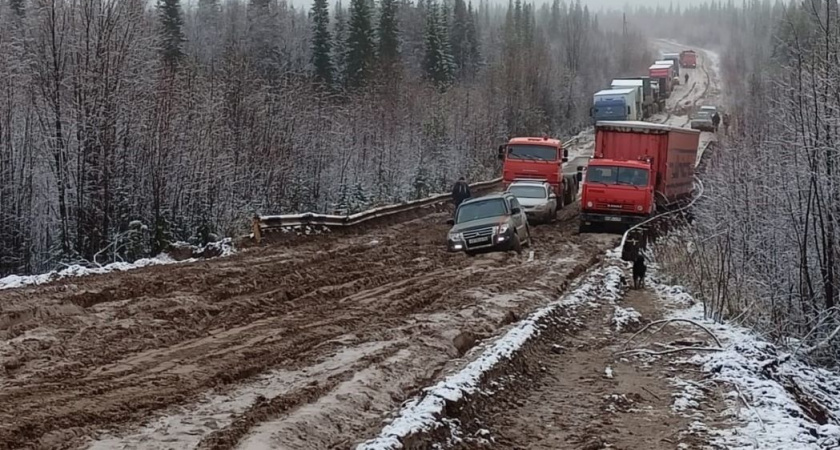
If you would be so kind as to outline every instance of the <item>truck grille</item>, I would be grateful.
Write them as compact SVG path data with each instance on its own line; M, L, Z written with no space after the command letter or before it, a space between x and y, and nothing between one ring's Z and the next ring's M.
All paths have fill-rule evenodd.
M463 232L463 236L465 243L468 248L480 247L492 244L494 232L494 227L487 227Z
M633 205L621 204L595 203L595 207L601 210L624 211L633 211Z

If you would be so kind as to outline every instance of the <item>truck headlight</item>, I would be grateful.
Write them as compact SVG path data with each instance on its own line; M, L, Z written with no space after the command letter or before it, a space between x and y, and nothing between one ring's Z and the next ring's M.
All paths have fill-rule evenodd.
M588 208L592 208L593 206L593 202L589 201L586 204L586 205Z
M637 205L636 208L636 210L640 212L643 211L643 206L641 205Z

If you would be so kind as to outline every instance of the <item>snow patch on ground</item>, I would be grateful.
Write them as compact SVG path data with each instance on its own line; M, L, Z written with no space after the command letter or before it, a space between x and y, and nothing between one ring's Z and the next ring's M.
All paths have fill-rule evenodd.
M151 266L193 262L197 261L197 258L191 258L179 261L164 253L156 257L139 259L131 263L123 262L116 262L98 267L85 267L81 265L71 265L61 270L42 274L22 276L18 275L10 275L0 279L0 290L43 284L67 278L104 274L115 272L122 272ZM203 251L216 251L220 258L232 255L235 251L229 238L223 240L208 244Z
M616 305L614 308L614 314L611 323L615 325L616 332L620 333L629 325L637 324L640 322L641 314L631 307L624 308Z
M665 303L674 310L669 318L690 319L708 328L719 338L724 346L723 352L699 353L680 362L698 366L711 383L731 389L725 396L730 410L723 413L738 423L731 429L716 429L698 420L692 424L691 430L709 435L713 444L729 449L800 450L840 448L840 426L836 423L840 416L840 375L826 370L812 367L782 352L773 345L752 334L748 329L735 325L715 322L705 319L702 304L694 301L683 287L658 284L654 279L652 284ZM703 392L692 383L684 380L674 380L681 392L675 395L673 410L695 417L691 412L703 399ZM795 385L806 397L819 404L830 416L824 425L811 417L790 391Z
M510 358L529 340L538 335L544 325L539 323L558 310L568 308L575 308L592 304L597 300L614 302L621 294L622 269L616 265L611 265L592 272L569 294L539 310L517 324L500 338L489 345L479 357L457 373L450 375L435 385L426 389L418 396L408 401L403 407L396 418L383 428L378 437L365 442L357 446L357 450L377 450L402 448L401 440L405 437L426 430L431 430L446 425L440 418L448 402L456 402L466 396L477 392L484 374Z

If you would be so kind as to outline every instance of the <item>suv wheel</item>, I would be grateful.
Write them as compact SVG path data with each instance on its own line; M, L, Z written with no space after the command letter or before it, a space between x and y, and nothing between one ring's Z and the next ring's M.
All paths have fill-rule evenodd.
M528 249L532 247L532 236L531 234L529 225L526 225L527 245Z
M511 245L511 249L515 251L517 254L521 254L522 250L522 244L520 240L519 236L516 232L515 234L514 232Z

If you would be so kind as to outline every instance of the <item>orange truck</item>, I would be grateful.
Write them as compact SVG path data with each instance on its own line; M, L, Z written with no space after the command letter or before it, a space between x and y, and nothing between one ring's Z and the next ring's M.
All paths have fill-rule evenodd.
M578 193L578 180L576 174L564 174L562 165L568 161L568 150L563 148L561 140L545 137L517 137L509 140L507 144L498 147L498 156L503 162L503 183L505 191L514 181L529 180L545 181L551 185L557 198L558 209L575 201Z
M698 150L700 133L695 130L645 122L621 121L602 121L596 123L594 156L588 164L582 185L580 231L586 233L593 225L614 224L631 226L647 219L655 213L691 196L694 179L694 170Z
M695 50L685 50L680 53L679 58L680 66L684 68L696 68L697 56Z

